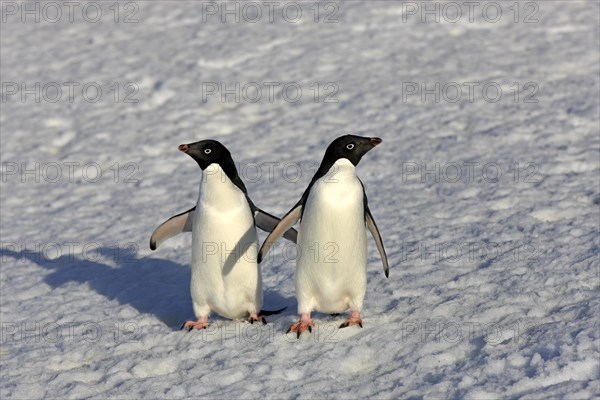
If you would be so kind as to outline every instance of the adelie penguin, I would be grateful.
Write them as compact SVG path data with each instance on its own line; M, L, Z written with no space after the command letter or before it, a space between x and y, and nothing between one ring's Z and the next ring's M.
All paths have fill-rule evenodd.
M355 325L362 327L361 313L366 287L366 263L367 249L366 226L370 230L382 259L385 276L389 274L388 261L380 234L369 208L364 187L360 179L356 176L355 167L366 153L383 141L379 138L374 138L346 135L335 139L328 147L319 168L298 202L281 220L269 235L261 247L258 259L260 263L273 243L300 219L298 238L298 252L295 279L296 292L300 321L291 325L288 332L296 332L298 337L307 329L311 332L314 325L310 312L338 313L350 310L350 317L339 328Z
M213 311L228 319L248 318L249 322L261 321L266 324L264 316L282 311L261 311L263 296L260 267L257 262L258 241L256 227L270 232L280 220L256 207L249 197L245 185L239 176L230 152L220 142L213 140L205 140L180 146L179 150L191 156L198 164L202 171L198 199L195 207L167 220L154 231L150 240L150 247L153 251L165 240L181 232L192 231L191 294L196 321L186 321L182 327L189 330L207 328L209 314ZM297 231L287 228L284 237L296 243Z

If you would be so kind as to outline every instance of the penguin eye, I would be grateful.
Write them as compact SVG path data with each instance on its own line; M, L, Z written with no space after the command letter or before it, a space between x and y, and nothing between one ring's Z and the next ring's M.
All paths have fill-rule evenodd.
M355 146L355 145L351 143L346 146L346 147L348 150L352 150Z
M204 153L208 155L209 154L213 151L209 148L208 148L204 150Z

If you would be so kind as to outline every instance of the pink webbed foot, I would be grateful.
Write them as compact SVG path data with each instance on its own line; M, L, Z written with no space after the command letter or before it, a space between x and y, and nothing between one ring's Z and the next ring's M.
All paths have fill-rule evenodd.
M297 338L299 338L302 333L307 330L312 333L312 329L315 325L310 316L310 314L302 314L299 322L292 324L286 333L295 332L297 333Z
M361 318L360 317L360 312L354 311L350 313L348 320L341 324L339 328L345 328L352 325L358 326L361 328L363 327Z
M187 329L188 332L194 329L200 330L205 329L209 326L208 319L207 317L201 317L194 321L191 320L184 322L180 329L180 330Z
M249 321L252 325L255 322L261 321L264 324L262 325L267 324L267 323L266 319L262 316L259 315L255 312L251 312L248 318L248 323Z

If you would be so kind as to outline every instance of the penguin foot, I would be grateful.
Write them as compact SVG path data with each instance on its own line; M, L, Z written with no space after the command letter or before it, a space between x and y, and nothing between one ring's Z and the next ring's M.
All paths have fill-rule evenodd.
M347 321L346 321L339 326L340 329L343 328L353 325L359 326L361 328L363 327L359 312L353 311Z
M248 323L249 321L252 325L255 322L261 321L264 324L262 325L267 324L267 323L266 319L262 316L259 315L255 312L251 312L248 318Z
M180 329L180 330L187 329L188 332L194 329L200 330L205 329L207 328L209 324L208 322L208 318L204 317L206 318L200 318L199 317L197 321L188 321L184 322Z
M297 333L297 338L299 338L302 333L307 329L311 334L312 329L315 325L310 316L310 314L302 314L299 322L295 323L291 325L286 333L295 332Z

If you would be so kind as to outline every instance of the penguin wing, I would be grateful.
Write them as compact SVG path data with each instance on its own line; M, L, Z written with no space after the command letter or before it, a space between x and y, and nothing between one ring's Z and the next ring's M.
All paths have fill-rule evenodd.
M262 230L271 233L277 225L281 220L278 218L260 209L256 208L254 212L254 217L256 226ZM297 241L297 231L293 227L284 232L283 237L291 242L296 243Z
M381 236L371 213L367 206L365 209L365 217L368 228L372 235L375 241L383 263L384 272L386 277L390 276L389 275L389 266L387 257L382 240Z
M262 261L268 252L273 243L287 231L297 222L301 215L302 207L301 201L296 206L289 211L277 224L261 246L258 256L258 264Z
M195 208L194 206L192 209L176 215L170 218L157 227L150 238L150 249L154 250L164 241L184 231L191 231L193 223Z

